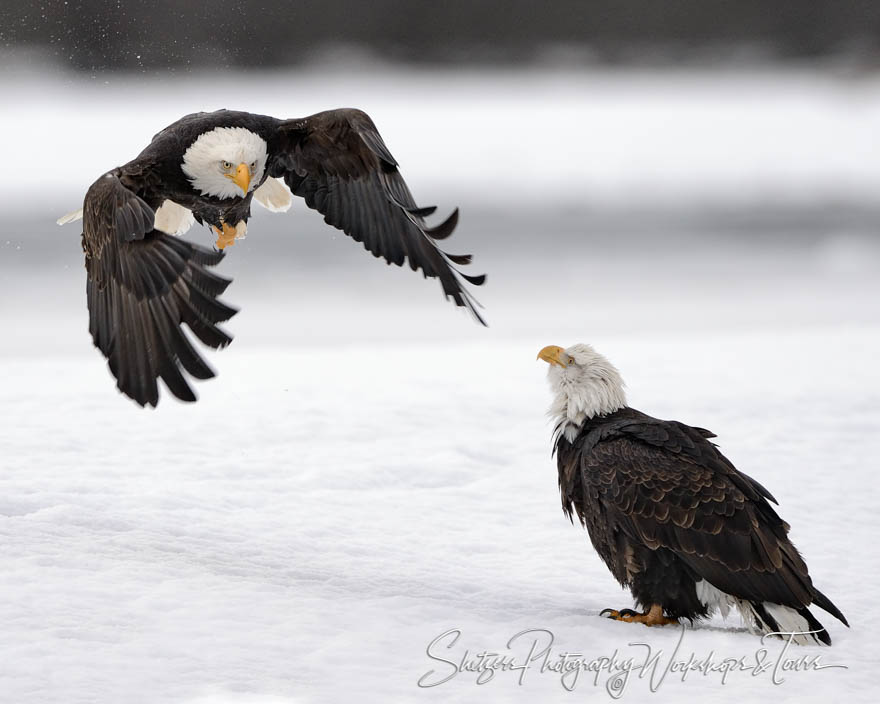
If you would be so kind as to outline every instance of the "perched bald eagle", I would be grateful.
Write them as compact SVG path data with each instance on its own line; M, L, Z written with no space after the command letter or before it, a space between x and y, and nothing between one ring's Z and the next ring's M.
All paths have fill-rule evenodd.
M277 179L283 179L291 191L324 215L325 222L345 232L376 256L401 267L404 263L440 281L444 294L485 325L461 279L479 287L486 276L467 276L451 266L470 264L471 255L452 255L441 250L436 242L449 236L457 224L458 210L432 229L424 221L436 208L417 207L393 157L369 116L356 109L339 109L291 120L228 110L187 115L159 132L137 158L102 175L88 190L82 210L59 219L59 225L83 217L82 241L88 278L87 298L93 342L107 358L119 389L142 406L158 404L158 378L182 401L196 400L185 374L202 380L215 376L181 328L184 322L203 344L221 349L233 338L217 325L238 311L217 300L231 281L210 271L225 255L176 238L195 221L213 226L221 250L245 235L252 199L273 210L287 210L291 194Z
M554 440L563 508L570 519L576 513L598 553L617 580L630 591L643 612L606 609L601 614L617 620L658 625L707 617L718 608L725 617L731 607L736 607L753 633L796 632L813 634L796 637L794 641L831 643L830 635L807 608L814 604L848 624L840 610L813 585L803 558L787 537L789 528L767 501L777 502L761 484L737 470L709 439L716 436L712 432L673 421L658 420L627 406L621 378L616 368L588 345L578 344L564 350L554 345L543 348L537 357L549 363L549 381L555 395L550 412L556 421Z

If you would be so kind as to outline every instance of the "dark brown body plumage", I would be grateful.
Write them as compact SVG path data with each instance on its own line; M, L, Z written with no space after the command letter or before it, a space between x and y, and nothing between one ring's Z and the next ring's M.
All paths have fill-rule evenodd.
M707 607L698 597L695 584L704 579L717 589L749 604L762 628L778 630L765 604L779 604L794 609L816 630L823 628L806 608L813 603L846 623L842 614L812 583L805 562L787 536L789 527L769 504L776 501L760 483L738 471L708 438L715 437L711 432L672 421L659 420L627 407L613 413L586 420L572 443L560 433L555 445L563 507L569 518L575 513L588 532L594 547L617 580L629 589L639 605L660 604L668 617L696 619L707 615ZM826 630L816 637L830 644Z

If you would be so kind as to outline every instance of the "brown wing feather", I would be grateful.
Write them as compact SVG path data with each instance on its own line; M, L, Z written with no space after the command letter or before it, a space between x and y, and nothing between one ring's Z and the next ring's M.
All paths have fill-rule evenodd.
M184 322L200 341L211 347L220 348L230 343L232 338L216 325L237 312L216 299L231 282L208 271L223 258L223 253L205 249L153 229L154 213L147 203L123 185L115 172L102 177L91 186L85 198L83 241L87 274L87 299L90 318L89 328L95 345L105 356L120 390L141 405L158 403L157 379L161 378L176 397L186 401L197 400L183 372L200 379L210 378L215 374L194 348L181 326Z
M401 266L407 261L413 270L421 269L425 276L439 279L445 295L459 306L467 308L482 325L486 323L477 311L478 304L462 283L462 279L476 286L484 284L485 276L470 276L457 271L451 264L464 265L470 263L471 255L452 255L441 250L436 243L450 235L458 222L458 210L454 211L445 221L432 228L424 221L436 208L418 208L398 169L396 162L369 117L360 110L342 109L319 113L307 118L283 122L280 129L278 151L270 168L270 175L284 178L293 193L304 198L308 206L322 213L326 222L349 235L377 257L382 257L390 264Z
M815 595L805 563L786 535L787 526L770 507L755 482L735 470L728 460L696 430L690 434L677 424L663 423L655 424L632 424L580 454L580 481L584 490L596 496L607 512L608 521L631 538L653 548L670 548L698 574L721 590L744 599L772 602L794 607L810 605Z

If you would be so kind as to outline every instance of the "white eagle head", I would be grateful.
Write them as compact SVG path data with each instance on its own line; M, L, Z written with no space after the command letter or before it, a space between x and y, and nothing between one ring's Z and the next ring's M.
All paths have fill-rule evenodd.
M263 176L267 160L267 144L260 136L249 130L241 127L218 127L200 135L185 152L181 167L195 189L204 195L222 199L245 197L253 185L259 184Z
M560 425L562 431L569 440L573 440L585 419L608 414L626 406L624 383L616 367L587 344L577 344L565 349L553 345L542 348L537 357L549 363L548 379L555 395L549 413Z

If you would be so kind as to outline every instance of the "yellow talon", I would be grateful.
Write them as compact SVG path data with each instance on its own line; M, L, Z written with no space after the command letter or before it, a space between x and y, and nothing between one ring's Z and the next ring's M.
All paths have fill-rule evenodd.
M642 623L648 626L652 626L677 624L678 620L664 616L662 607L658 604L654 604L645 613L639 613L626 609L621 612L613 609L606 609L601 612L600 615L610 619L632 623Z
M224 222L222 225L222 231L214 225L212 228L218 236L216 246L221 250L234 245L238 228L228 225L230 224Z

